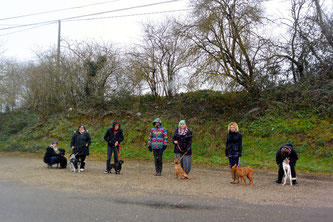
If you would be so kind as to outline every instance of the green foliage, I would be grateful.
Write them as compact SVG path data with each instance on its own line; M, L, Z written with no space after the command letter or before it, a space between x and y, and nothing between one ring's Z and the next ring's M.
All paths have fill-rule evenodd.
M0 130L0 150L43 153L52 140L59 140L59 146L70 152L69 143L74 132L81 123L86 125L92 138L91 154L105 159L107 145L103 138L106 131L114 120L120 121L126 140L122 143L121 157L126 158L132 158L146 160L153 160L153 155L147 150L147 142L153 119L157 117L161 118L162 124L168 131L169 146L164 155L164 159L169 161L173 160L173 152L172 137L180 119L186 119L188 126L193 132L193 162L197 164L222 165L228 165L228 159L225 155L225 146L228 122L235 121L239 123L240 130L243 135L243 154L241 158L241 165L272 169L276 168L275 158L276 152L280 145L288 142L294 145L300 157L296 168L306 171L316 171L333 173L333 156L332 152L333 138L333 122L331 118L321 116L304 110L295 112L280 112L274 109L268 109L253 115L244 115L243 107L246 102L246 94L240 93L231 93L223 94L211 91L199 91L176 96L173 101L162 98L163 104L156 104L155 98L148 95L140 97L139 104L137 111L143 113L139 118L133 110L123 111L115 110L112 115L108 115L103 118L91 118L79 116L67 116L61 113L52 115L46 123L39 122L36 113L15 113L0 114L1 123ZM112 102L121 110L122 100ZM199 103L205 109L197 108ZM121 112L123 115L114 115Z

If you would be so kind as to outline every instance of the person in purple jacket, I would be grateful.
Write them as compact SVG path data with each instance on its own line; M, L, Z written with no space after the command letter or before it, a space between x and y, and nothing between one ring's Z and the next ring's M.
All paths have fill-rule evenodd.
M151 130L149 135L148 148L150 152L154 151L153 152L155 160L155 167L156 173L153 175L157 176L161 176L162 168L163 163L162 160L163 153L167 146L168 142L167 134L167 130L163 127L162 127L160 118L156 118L153 122L153 126L154 126Z
M187 126L185 120L181 120L178 125L177 129L175 130L173 138L174 148L174 157L176 158L180 158L180 163L184 171L188 174L190 173L192 166L192 151L191 147L192 141L192 132Z

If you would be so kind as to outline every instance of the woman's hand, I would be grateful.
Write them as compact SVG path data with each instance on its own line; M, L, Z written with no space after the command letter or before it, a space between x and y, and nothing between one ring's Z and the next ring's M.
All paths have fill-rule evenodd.
M74 146L72 146L72 149L74 149Z
M174 144L178 144L178 141L174 141Z

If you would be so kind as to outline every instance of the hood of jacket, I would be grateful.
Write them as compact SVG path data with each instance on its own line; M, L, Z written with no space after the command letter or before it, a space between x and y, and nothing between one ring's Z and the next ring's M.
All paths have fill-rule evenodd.
M112 127L113 131L115 127L118 123L119 125L119 130L121 126L119 122L115 121L114 120Z

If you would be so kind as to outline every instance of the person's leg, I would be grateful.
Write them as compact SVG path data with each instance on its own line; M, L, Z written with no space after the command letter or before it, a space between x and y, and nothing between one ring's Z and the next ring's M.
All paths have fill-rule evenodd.
M158 150L157 149L153 149L153 153L155 161L155 168L156 174L155 174L156 176L159 172L159 159Z
M111 147L109 146L107 146L107 155L106 168L106 172L110 172L110 165L112 153Z
M82 155L80 156L81 162L80 169L84 169L85 167L85 163L86 155Z
M55 164L55 163L57 159L57 157L56 156L52 156L51 158L50 156L50 161L48 165L51 166L54 164Z
M163 165L163 150L161 149L157 150L159 151L159 174L160 176L162 171Z
M114 161L116 164L119 160L118 161L119 153L119 149L120 148L116 147L114 149Z
M295 165L290 165L291 171L292 180L292 184L294 185L298 184L296 178L296 176Z
M279 166L278 175L278 179L274 182L279 183L283 182L282 181L283 175L284 175L284 171L281 163Z

